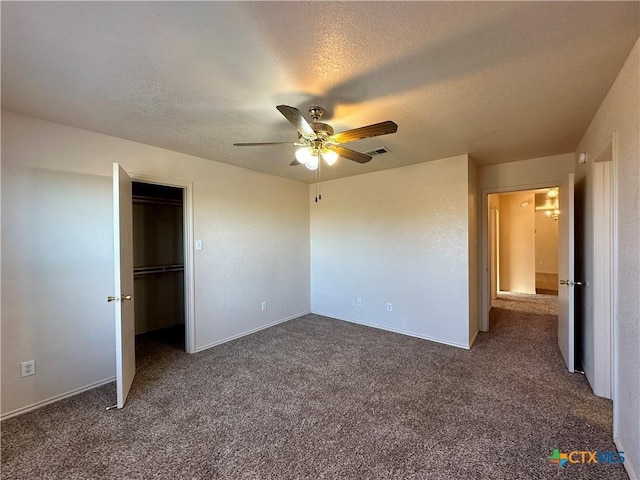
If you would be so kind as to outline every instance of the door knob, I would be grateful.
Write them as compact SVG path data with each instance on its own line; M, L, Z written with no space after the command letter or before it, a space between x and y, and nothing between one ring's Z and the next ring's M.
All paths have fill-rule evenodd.
M131 300L133 296L129 295L122 295L121 298L114 296L108 296L107 298L107 302L122 301L127 300Z

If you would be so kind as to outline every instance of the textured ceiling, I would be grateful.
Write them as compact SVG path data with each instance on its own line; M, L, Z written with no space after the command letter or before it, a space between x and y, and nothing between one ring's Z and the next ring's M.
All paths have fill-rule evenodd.
M302 181L314 182L315 174L300 166L292 168L293 146L233 147L233 142L296 141L296 132L274 107L279 104L293 105L306 113L307 106L318 103L327 110L324 120L339 131L393 119L399 126L397 134L355 142L347 146L362 151L386 146L391 152L362 165L342 159L321 174L325 180L468 153L482 166L573 151L639 35L640 2L121 2L2 2L2 107L36 117Z

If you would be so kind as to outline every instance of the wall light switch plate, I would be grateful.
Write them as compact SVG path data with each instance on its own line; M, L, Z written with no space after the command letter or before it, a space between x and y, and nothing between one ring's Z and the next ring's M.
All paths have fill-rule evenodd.
M196 240L195 243L195 249L197 250L201 250L203 249L203 245L202 240Z

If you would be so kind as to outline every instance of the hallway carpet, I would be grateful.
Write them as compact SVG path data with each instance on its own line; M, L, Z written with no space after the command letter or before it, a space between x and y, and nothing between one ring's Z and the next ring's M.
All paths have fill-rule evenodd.
M470 351L311 314L190 356L173 344L151 339L139 345L137 374L126 407L118 411L104 411L115 399L114 385L107 385L2 422L2 479L289 479L298 478L361 479L627 479L623 466L607 464L553 464L549 458L555 448L564 454L573 451L614 451L611 428L611 402L594 396L583 375L567 373L556 344L555 297L503 295L491 312L491 332L481 333Z

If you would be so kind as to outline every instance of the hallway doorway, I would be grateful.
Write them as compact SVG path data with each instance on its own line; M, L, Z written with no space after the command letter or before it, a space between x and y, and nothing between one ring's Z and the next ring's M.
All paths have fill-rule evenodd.
M574 302L575 291L583 286L582 282L576 279L574 271L575 261L581 262L580 252L576 252L576 244L581 244L584 231L580 216L575 214L574 204L580 204L583 193L579 188L575 188L574 174L569 174L567 180L556 186L539 186L525 190L503 190L496 192L486 192L487 196L483 206L486 230L484 259L486 271L483 282L485 291L482 325L487 332L490 325L490 312L501 292L535 295L541 294L554 296L558 306L558 344L570 372L581 370L583 352L580 347L584 334L581 302Z
M489 228L490 307L500 292L558 295L558 223L559 213L556 187L540 189L488 194Z

